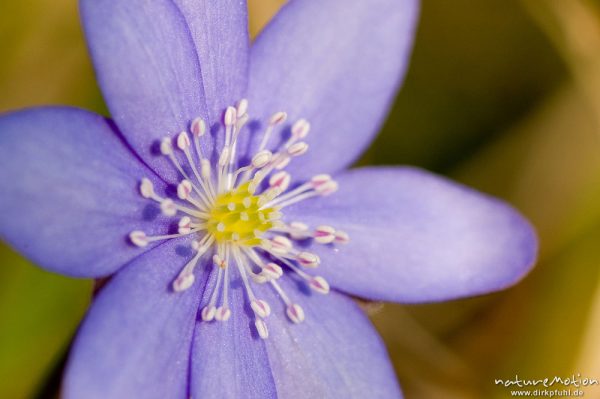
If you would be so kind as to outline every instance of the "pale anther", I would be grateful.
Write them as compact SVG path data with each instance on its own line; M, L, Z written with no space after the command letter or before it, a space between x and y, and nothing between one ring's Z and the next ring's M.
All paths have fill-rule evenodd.
M152 182L147 178L143 178L140 185L140 191L141 195L145 198L150 198L154 196L154 190Z
M214 319L217 310L215 306L211 305L204 307L201 312L201 316L204 321L210 321Z
M236 109L234 107L228 106L225 112L224 118L224 122L226 126L230 126L234 124L235 124L237 113Z
M265 166L271 161L272 157L273 154L268 150L263 150L254 155L252 159L252 166L255 168L261 168Z
M350 241L350 237L349 236L346 232L342 231L336 231L335 234L335 242L338 243L345 244L349 242Z
M166 137L162 139L160 145L160 150L163 155L168 155L172 153L172 143L170 138L168 137Z
M290 240L285 237L281 236L275 236L271 241L271 243L270 250L274 253L282 255L286 255L293 246Z
M179 220L178 225L178 233L181 234L189 234L191 231L191 220L188 216L184 216Z
M316 192L322 196L327 196L337 191L338 189L338 183L333 180L330 181L319 185L315 188Z
M302 155L307 152L308 148L308 144L304 142L297 142L289 147L288 149L288 153L290 156L294 156L294 157Z
M287 117L287 113L283 112L278 112L274 114L273 114L270 119L269 124L273 126L280 124L286 121Z
M289 173L285 171L280 171L271 176L269 180L269 184L271 187L275 187L279 188L282 192L286 190L287 190L291 181L291 177Z
M325 294L329 293L330 287L328 283L323 277L319 276L314 276L309 282L310 287L317 292L322 293L320 294Z
M275 169L276 169L280 170L284 168L290 163L291 159L289 156L285 156L276 161L274 165Z
M160 204L160 208L163 214L167 216L173 216L176 214L177 210L175 203L169 198L163 200Z
M178 135L177 140L177 146L180 150L184 151L190 147L191 143L188 135L187 132L182 132Z
M303 251L296 256L296 259L300 265L301 265L308 268L313 268L317 267L320 263L320 258L315 254L309 252Z
M256 319L255 324L256 329L261 339L267 339L269 335L268 329L266 323L261 319Z
M237 105L237 113L238 117L240 117L247 114L248 106L248 101L247 99L243 99L239 101Z
M308 227L306 224L299 222L293 222L289 224L291 229L290 233L290 237L295 240L300 240L305 239L310 236L309 235L308 231Z
M280 266L276 264L271 262L266 265L265 266L262 271L262 275L263 274L270 279L277 279L283 275L283 271L281 267Z
M295 323L301 323L305 318L304 311L302 307L300 305L296 304L292 304L286 307L286 313L290 320Z
M314 188L318 187L331 181L332 179L330 175L324 174L319 174L311 178L311 183Z
M139 247L144 247L148 245L149 241L146 235L143 231L134 231L129 234L130 241L135 245Z
M186 179L187 180L183 180L178 184L177 189L177 194L180 199L185 200L189 198L192 191L192 186L191 182Z
M173 283L173 287L174 291L179 292L185 291L193 285L195 279L193 274L189 273L191 274L185 274L178 276L174 282Z
M201 174L203 179L208 180L211 176L211 166L210 162L206 159L202 159L201 162Z
M198 117L193 120L191 126L191 131L194 136L199 137L203 136L205 134L206 130L206 125L205 121L201 118Z
M297 139L302 139L306 137L309 132L310 128L310 123L304 119L299 119L301 120L296 121L292 127L291 132L293 137Z
M231 310L228 307L222 306L218 308L216 312L215 317L218 321L226 321L230 318L231 314Z
M256 299L251 301L251 307L256 315L257 315L262 318L266 318L270 315L271 311L270 307L267 302L266 302L262 300Z
M334 228L330 226L318 226L315 230L314 236L314 240L319 243L324 244L328 244L334 241L336 237L334 232L336 232Z

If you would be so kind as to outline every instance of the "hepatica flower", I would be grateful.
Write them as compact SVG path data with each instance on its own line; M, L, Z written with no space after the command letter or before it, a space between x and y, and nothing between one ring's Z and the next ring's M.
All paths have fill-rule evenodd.
M411 303L437 301L485 293L507 287L521 278L534 263L537 245L531 226L514 210L502 202L418 169L399 167L344 170L372 140L399 85L407 65L417 16L417 0L290 0L250 47L244 1L160 0L82 0L81 7L84 28L100 86L113 119L66 107L38 108L7 114L0 118L0 232L5 241L45 269L75 277L102 278L112 276L95 299L74 343L62 390L67 398L333 398L397 397L401 394L382 342L363 313L347 295L373 300Z

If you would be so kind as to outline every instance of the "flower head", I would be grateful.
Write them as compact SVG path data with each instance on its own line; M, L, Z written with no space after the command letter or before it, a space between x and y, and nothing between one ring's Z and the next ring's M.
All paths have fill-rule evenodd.
M343 172L373 138L406 69L418 9L416 0L337 1L291 0L250 47L248 43L246 6L243 1L157 0L81 0L82 18L94 65L112 120L73 108L37 108L0 117L1 237L45 269L80 277L112 277L96 298L74 344L65 379L64 396L77 398L144 397L396 397L401 395L382 343L362 312L345 293L375 300L418 302L449 299L493 291L514 284L533 266L538 243L529 224L508 205L423 171L409 168L366 168Z

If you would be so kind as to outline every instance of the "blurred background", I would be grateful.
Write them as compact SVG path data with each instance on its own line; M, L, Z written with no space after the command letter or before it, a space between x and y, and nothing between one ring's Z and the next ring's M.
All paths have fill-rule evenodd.
M510 201L534 222L541 239L540 261L535 270L519 285L502 293L446 303L419 305L364 304L385 340L407 398L508 398L508 389L494 386L494 378L541 378L574 374L600 379L600 101L600 3L582 0L424 0L412 63L405 84L382 132L359 164L413 164L440 173ZM88 305L92 287L91 281L69 279L42 271L0 243L0 398L49 397L56 385L68 345ZM75 0L0 1L0 111L41 104L70 104L106 113L85 48ZM278 0L250 0L252 34L256 34L282 3ZM587 388L585 397L600 397L600 388Z

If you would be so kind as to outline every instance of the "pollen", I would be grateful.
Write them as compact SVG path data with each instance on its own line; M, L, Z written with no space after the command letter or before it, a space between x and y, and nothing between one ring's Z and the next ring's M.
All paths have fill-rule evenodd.
M251 183L247 182L228 192L222 194L217 197L207 219L206 226L207 231L213 235L218 243L232 243L252 247L260 244L262 235L274 227L278 216L277 209L273 207L267 208L261 208L260 203L262 197L253 195L249 188Z

